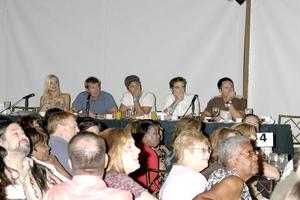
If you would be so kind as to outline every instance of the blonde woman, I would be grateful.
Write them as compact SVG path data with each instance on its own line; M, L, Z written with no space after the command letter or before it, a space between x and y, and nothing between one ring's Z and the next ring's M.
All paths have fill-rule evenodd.
M157 199L153 196L144 188L127 175L137 170L140 166L138 158L140 151L135 145L134 140L131 135L131 132L126 129L118 128L109 128L102 132L101 135L106 141L108 148L109 161L106 174L104 179L108 187L130 191L133 195L134 199L145 200L155 200Z
M70 109L70 95L67 93L62 93L60 89L60 86L58 77L52 74L51 74L47 76L47 77L44 84L44 89L43 94L40 99L40 112L46 112L48 109L53 108L58 108L67 111Z

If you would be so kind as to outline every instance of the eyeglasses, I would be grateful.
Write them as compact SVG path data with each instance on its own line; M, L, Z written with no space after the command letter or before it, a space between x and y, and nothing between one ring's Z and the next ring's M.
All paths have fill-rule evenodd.
M210 147L208 148L192 147L189 149L196 149L201 151L201 153L206 153L206 152L210 154L212 151Z
M240 153L240 155L246 155L248 157L254 157L252 156L257 155L260 153L256 150L252 150L254 149L250 150L249 150L245 152Z

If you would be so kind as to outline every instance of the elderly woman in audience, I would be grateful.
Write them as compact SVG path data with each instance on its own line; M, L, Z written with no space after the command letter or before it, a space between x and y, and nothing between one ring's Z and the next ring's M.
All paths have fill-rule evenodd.
M157 124L150 120L144 120L140 122L140 123L136 133L132 135L134 139L137 146L141 151L139 155L139 160L141 168L131 174L134 180L135 180L144 187L148 188L147 182L147 178L146 174L148 169L152 169L156 170L160 169L159 163L159 159L158 155L154 149L157 147L160 142L160 133L159 135L160 128ZM156 179L159 173L151 171L149 173L149 182L154 182L149 189L152 192L157 192L160 187L160 181Z
M55 75L51 74L47 76L47 77L44 84L44 89L43 94L40 99L40 112L46 112L48 109L53 108L59 108L67 112L70 108L70 95L67 93L62 93L60 89L59 78Z
M155 200L156 198L150 194L147 190L136 182L130 177L127 175L138 169L140 166L138 158L140 151L135 145L135 143L131 135L131 132L125 129L117 128L110 128L101 133L101 135L106 141L108 148L109 161L106 174L104 179L108 186L108 187L130 191L133 195L134 199L147 200Z
M244 136L248 137L252 142L255 146L256 134L257 130L255 126L245 123L241 123L233 126L231 127L235 130L238 131ZM278 180L280 177L280 176L279 172L277 168L269 164L265 161L264 162L260 156L259 158L259 162L261 169L262 172L267 178L272 179Z
M211 173L217 169L221 168L222 166L219 160L218 153L219 146L222 141L226 138L238 135L240 135L240 133L232 129L226 127L222 127L215 130L213 132L210 136L210 141L212 149L212 152L210 160L209 167L202 171L201 173L208 179Z
M257 174L258 170L258 160L257 153L254 149L248 137L242 136L234 136L225 139L221 142L218 153L219 159L223 167L213 172L208 181L207 189L208 190L200 194L195 197L194 200L218 199L227 200L251 200L252 198L246 183L248 179Z
M78 122L78 127L80 131L88 131L96 134L99 135L102 130L101 124L97 122L94 118L88 117L84 117L86 118L83 118L79 120L77 120Z
M48 134L41 128L38 127L34 128L30 128L24 129L25 133L29 139L31 143L32 149L31 154L31 158L37 163L45 167L54 175L59 179L62 181L65 181L71 178L71 177L68 173L63 167L58 160L54 155L50 154L50 148L48 145L48 141L49 137Z
M203 134L198 131L188 131L184 130L175 140L174 145L174 151L177 159L177 163L173 165L173 166L166 180L162 186L159 195L160 199L167 200L184 200L191 200L195 196L200 193L204 191L207 181L205 177L199 172L206 168L208 165L208 161L211 153L209 141Z

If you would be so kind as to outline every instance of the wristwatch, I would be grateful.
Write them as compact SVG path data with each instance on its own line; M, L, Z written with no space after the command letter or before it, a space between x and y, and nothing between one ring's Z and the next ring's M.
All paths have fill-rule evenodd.
M133 96L133 101L138 101L138 97L137 96Z
M226 105L228 107L232 106L233 102L231 100L227 102Z

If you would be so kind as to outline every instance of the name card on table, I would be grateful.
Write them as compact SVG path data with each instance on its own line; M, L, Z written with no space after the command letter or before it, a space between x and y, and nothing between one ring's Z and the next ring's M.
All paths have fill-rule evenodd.
M274 136L273 132L260 132L262 133L257 133L256 136L257 136L256 145L258 147L273 147L274 145Z

